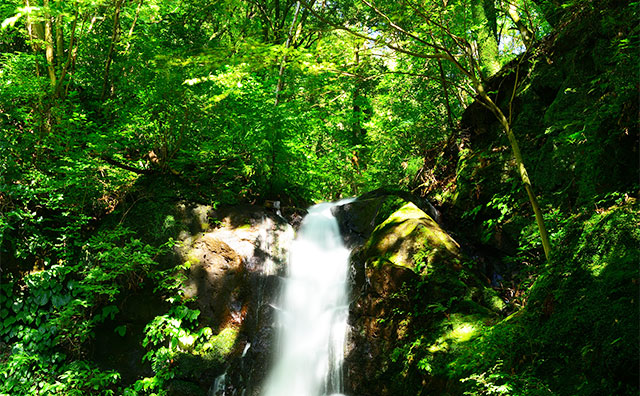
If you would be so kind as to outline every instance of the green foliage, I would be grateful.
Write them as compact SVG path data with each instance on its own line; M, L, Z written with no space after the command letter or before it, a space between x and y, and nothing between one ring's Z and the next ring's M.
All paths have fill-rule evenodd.
M58 1L28 9L18 0L0 3L0 307L0 394L113 394L160 393L177 384L189 388L199 366L219 372L234 347L236 331L228 328L216 335L198 324L198 315L180 295L178 271L164 258L178 233L187 229L174 205L180 200L216 205L279 199L287 206L301 207L312 201L354 195L385 185L439 193L439 200L453 205L448 218L462 217L458 227L466 237L509 253L501 260L519 271L513 280L524 292L518 298L525 311L497 326L484 325L475 315L501 310L497 295L473 283L468 262L461 273L428 265L427 250L416 252L417 271L428 277L418 284L414 302L410 290L395 299L412 304L392 312L392 322L416 317L422 327L397 346L392 360L399 372L467 379L462 390L477 394L543 394L548 387L558 392L585 394L614 389L624 394L630 381L610 373L638 363L622 345L638 345L628 334L638 334L628 314L631 294L637 235L628 225L638 223L626 207L637 188L637 121L638 97L635 76L639 41L637 2L528 1L484 2L482 19L464 1L431 2L416 10L395 2L377 2L380 13L360 1L324 2L320 10L330 23L302 9L289 46L285 44L293 18L293 2L208 1ZM550 25L561 27L548 42L537 44L520 66L521 84L515 90L513 125L523 147L557 251L553 267L543 266L536 231L504 138L489 125L472 138L457 135L455 122L474 98L469 72L506 65L525 49L520 29L507 11L512 4L538 39L550 33ZM99 369L90 352L99 327L113 328L118 338L142 337L154 375L127 387L115 371ZM172 306L150 322L142 336L119 318L127 295L143 288L153 290ZM514 71L508 68L488 86L506 110ZM405 203L401 199L382 202L378 224ZM572 377L568 362L578 362L586 375L560 385L562 375ZM500 43L483 63L483 37L495 36ZM457 64L430 58L441 47L458 56ZM558 312L543 320L545 301L552 297ZM372 41L332 28L331 23L345 25ZM403 46L405 53L384 48L384 40ZM564 26L558 24L566 9L576 11ZM529 339L546 346L535 356ZM52 39L44 37L44 23L51 23ZM428 305L421 304L425 294L434 297ZM473 338L460 337L473 326Z
M156 266L155 257L164 252L171 243L157 248L141 243L139 239L130 238L132 232L120 226L96 234L83 243L77 256L71 256L69 251L55 263L47 263L47 268L27 274L21 278L21 287L15 287L10 283L3 283L1 290L0 333L3 342L11 346L11 351L0 367L0 374L4 379L0 391L12 394L30 394L38 392L49 394L78 394L89 391L96 394L115 394L120 376L115 372L98 370L94 363L81 358L88 343L92 342L95 327L100 323L113 320L118 312L117 299L120 294L140 286L140 282Z
M636 204L613 208L601 214L571 219L566 225L557 254L531 288L528 305L524 310L510 316L495 326L483 329L481 338L460 353L448 366L458 378L464 378L471 392L482 394L546 394L592 394L612 392L618 394L633 394L637 378L633 373L638 365L638 350L635 342L639 322L638 311L632 307L637 306L638 252L629 246L637 246L640 236L634 225L638 219Z
M125 391L141 394L165 394L168 388L185 381L196 381L205 371L212 371L218 375L224 372L227 357L234 347L237 335L237 330L228 326L216 335L212 335L212 329L206 326L196 330L199 311L190 309L183 305L175 305L167 314L156 317L146 326L143 346L149 350L143 359L149 361L154 372L154 376L139 380Z

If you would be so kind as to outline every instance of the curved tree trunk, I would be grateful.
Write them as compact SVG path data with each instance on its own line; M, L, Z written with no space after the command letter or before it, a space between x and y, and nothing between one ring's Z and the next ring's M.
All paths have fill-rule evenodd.
M496 116L508 138L516 161L516 166L522 182L526 190L535 215L536 222L538 227L545 256L548 262L551 252L551 246L548 235L543 216L536 197L524 163L520 149L514 133L511 127L511 124L500 108L493 102L483 89L479 89L479 93L484 105Z

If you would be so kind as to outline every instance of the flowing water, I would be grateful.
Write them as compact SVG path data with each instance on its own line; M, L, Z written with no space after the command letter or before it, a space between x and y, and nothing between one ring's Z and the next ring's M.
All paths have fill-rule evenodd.
M331 208L346 201L335 203L324 203L313 206L303 221L297 237L291 248L289 266L277 312L277 348L275 365L265 385L263 396L311 396L340 395L343 390L342 377L343 350L347 327L348 305L348 289L347 280L349 251L343 244L337 221L331 212Z

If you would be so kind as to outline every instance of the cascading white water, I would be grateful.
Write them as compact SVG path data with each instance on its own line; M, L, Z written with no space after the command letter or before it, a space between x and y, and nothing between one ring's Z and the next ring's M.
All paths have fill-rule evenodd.
M343 244L337 221L330 210L333 206L346 203L342 201L338 203L324 203L313 206L303 221L298 234L291 248L289 266L277 313L278 346L275 364L265 385L263 396L311 396L340 395L342 391L342 369L344 344L347 328L348 304L348 291L347 280L349 251Z

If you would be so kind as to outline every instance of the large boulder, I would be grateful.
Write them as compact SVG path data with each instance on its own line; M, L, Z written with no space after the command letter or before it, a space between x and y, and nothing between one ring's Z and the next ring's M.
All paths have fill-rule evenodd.
M460 252L460 247L457 242L442 229L433 219L411 202L407 202L393 213L381 224L377 226L364 246L363 255L368 263L378 268L385 259L393 265L408 268L417 273L422 273L435 263L459 266Z
M425 378L401 372L394 356L401 347L412 340L416 333L429 326L427 321L441 319L443 312L415 315L419 310L424 311L426 307L440 304L456 295L483 302L482 287L477 279L462 270L466 259L461 253L459 244L426 213L428 206L417 200L391 193L378 193L373 196L369 195L341 207L335 211L340 221L345 241L352 247L351 266L353 292L349 316L350 330L347 341L345 362L346 382L346 393L352 396L389 395L409 391L412 382L419 387ZM488 313L488 309L470 301L478 306L470 311ZM398 376L404 376L407 386L397 384Z

